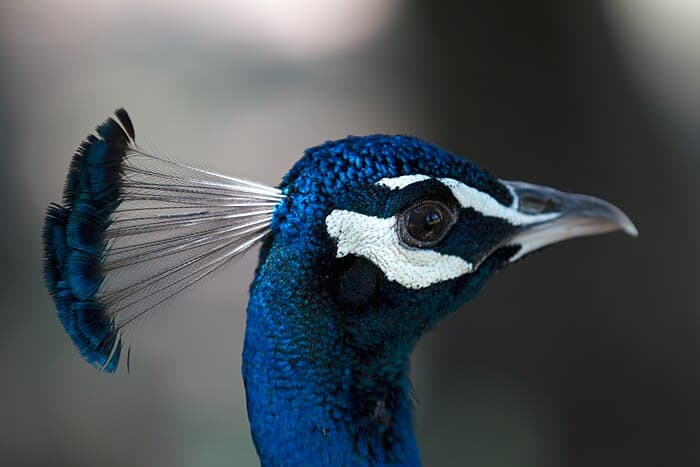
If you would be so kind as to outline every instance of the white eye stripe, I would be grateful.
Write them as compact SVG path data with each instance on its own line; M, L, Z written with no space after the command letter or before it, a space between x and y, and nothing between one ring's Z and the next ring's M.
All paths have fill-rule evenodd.
M433 178L426 175L420 174L415 174L413 175L405 175L396 177L388 178L383 178L374 184L376 185L383 186L388 188L392 190L402 189L412 184Z
M352 254L365 258L371 261L384 273L388 280L396 282L407 288L419 289L472 272L474 268L472 264L457 256L443 254L432 250L410 248L403 245L398 237L395 225L396 221L394 217L384 219L344 210L333 210L326 219L326 226L328 234L337 241L336 257L340 258Z
M560 215L557 213L551 213L534 215L522 213L516 209L517 201L510 207L505 206L489 195L465 184L450 178L440 178L439 181L449 188L462 207L467 208L471 208L479 212L485 216L499 218L504 220L515 226L526 225L531 223L547 221Z
M520 200L518 195L514 188L510 184L504 183L504 186L507 188L511 195L513 199L513 201L510 207L517 210L519 208Z
M552 213L533 215L523 213L517 210L518 199L515 193L511 191L514 201L510 207L505 206L489 195L452 178L437 178L440 182L450 189L453 195L463 208L472 208L485 216L502 219L515 226L525 225L550 220L559 216L559 213ZM382 179L375 184L387 187L393 190L402 189L412 184L432 178L422 174L416 174Z

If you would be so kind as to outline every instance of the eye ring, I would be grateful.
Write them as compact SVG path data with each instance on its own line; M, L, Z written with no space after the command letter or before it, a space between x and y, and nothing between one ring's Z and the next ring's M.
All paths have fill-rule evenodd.
M456 216L453 210L445 204L436 200L424 200L412 205L398 214L398 220L397 224L399 237L402 242L409 246L419 248L427 248L435 246L443 240L450 230L456 221Z

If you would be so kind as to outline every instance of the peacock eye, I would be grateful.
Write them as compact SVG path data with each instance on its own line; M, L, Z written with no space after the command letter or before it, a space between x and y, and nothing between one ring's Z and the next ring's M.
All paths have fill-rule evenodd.
M398 231L400 238L406 245L421 248L431 247L437 244L445 237L456 220L455 214L449 207L439 201L431 200L426 200L413 205L398 215Z

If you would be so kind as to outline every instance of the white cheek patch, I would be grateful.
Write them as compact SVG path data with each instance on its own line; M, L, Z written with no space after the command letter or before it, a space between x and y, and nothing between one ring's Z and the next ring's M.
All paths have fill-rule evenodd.
M420 289L446 280L453 279L473 271L473 265L459 257L440 253L432 250L405 247L399 240L396 227L396 217L380 218L344 210L334 210L326 217L326 226L328 234L337 241L336 257L340 258L352 254L365 258L371 261L384 273L388 280L396 282L407 288Z

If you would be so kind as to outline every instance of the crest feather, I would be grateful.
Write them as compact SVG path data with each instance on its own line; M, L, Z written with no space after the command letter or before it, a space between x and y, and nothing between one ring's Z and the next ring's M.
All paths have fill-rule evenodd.
M125 110L119 109L82 143L72 160L64 189L63 205L53 204L48 208L44 229L44 276L62 323L83 357L94 366L110 373L118 366L123 334L128 326L152 310L237 258L267 235L274 210L284 196L279 189L224 175L142 150L135 144L133 124Z

